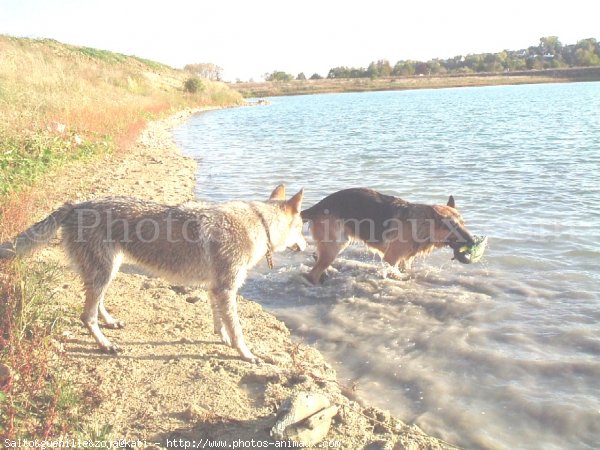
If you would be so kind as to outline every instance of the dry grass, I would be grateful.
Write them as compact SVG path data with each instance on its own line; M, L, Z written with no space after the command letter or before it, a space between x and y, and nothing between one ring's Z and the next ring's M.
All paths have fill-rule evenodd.
M27 436L45 438L55 436L68 429L73 417L74 408L77 398L69 387L51 369L51 360L57 356L58 342L53 336L59 317L57 311L46 305L48 292L45 286L53 281L54 271L50 268L37 263L3 264L1 269L0 294L2 301L0 305L0 340L1 362L11 372L0 384L0 436L4 439L13 439Z
M105 51L64 45L54 41L22 39L0 36L0 244L31 224L45 204L44 187L35 184L47 171L60 170L60 166L69 161L126 151L146 122L187 107L232 105L242 103L242 96L221 83L203 81L204 90L195 94L184 93L183 86L188 74L156 63ZM52 371L52 361L60 356L60 339L56 333L65 312L56 309L49 300L55 269L45 263L29 260L8 263L0 261L0 439L53 437L77 428L76 412L84 400Z

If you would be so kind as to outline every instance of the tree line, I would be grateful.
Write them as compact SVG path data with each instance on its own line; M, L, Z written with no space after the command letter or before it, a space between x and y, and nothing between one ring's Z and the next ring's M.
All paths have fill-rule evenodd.
M519 50L506 50L496 53L487 53L460 55L446 59L434 59L427 61L401 60L392 66L389 61L384 59L372 62L366 68L341 66L330 69L327 78L331 79L342 78L378 78L396 76L407 76L461 74L465 74L489 72L504 72L528 70L537 70L557 68L600 66L600 43L594 38L583 39L572 45L563 45L557 36L541 37L538 45ZM265 74L265 81L289 81L293 79L307 79L302 72L296 76L280 71ZM315 79L323 78L314 73L310 78Z

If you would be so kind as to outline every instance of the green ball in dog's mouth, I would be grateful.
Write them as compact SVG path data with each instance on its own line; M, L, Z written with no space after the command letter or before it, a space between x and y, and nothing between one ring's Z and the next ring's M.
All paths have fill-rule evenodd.
M478 262L482 258L486 248L487 244L487 236L476 236L472 239L474 240L474 244L470 246L465 245L454 249L454 259L456 259L462 263L467 264Z

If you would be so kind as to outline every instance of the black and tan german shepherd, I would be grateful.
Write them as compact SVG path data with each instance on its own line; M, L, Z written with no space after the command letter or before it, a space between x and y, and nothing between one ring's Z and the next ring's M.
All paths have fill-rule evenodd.
M430 253L433 249L448 246L454 250L454 258L463 263L470 262L459 249L474 245L474 238L466 228L462 217L456 208L454 199L451 195L446 205L430 205L413 203L366 188L352 188L335 192L301 213L303 221L310 222L310 229L317 246L317 260L315 265L305 277L313 284L321 283L321 276L339 254L343 250L353 241L362 241L372 250L381 255L384 261L396 269L393 276L410 268L413 260L416 256Z

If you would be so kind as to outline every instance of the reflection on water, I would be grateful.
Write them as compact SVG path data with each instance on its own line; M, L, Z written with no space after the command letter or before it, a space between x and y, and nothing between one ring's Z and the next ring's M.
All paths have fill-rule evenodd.
M241 293L260 302L288 324L295 336L317 346L334 365L343 381L357 384L359 396L446 440L471 448L510 449L596 448L600 440L600 230L600 83L516 86L273 98L270 106L218 111L197 115L174 133L183 150L199 160L197 195L202 199L266 198L273 187L284 181L292 191L304 186L307 207L335 190L363 185L419 203L443 203L453 194L471 232L489 236L489 250L481 263L465 266L451 260L451 251L440 250L416 264L411 279L401 282L383 278L385 267L361 245L352 246L339 257L322 286L308 287L298 277L312 265L312 247L302 254L276 254L274 272L261 265L255 270Z

